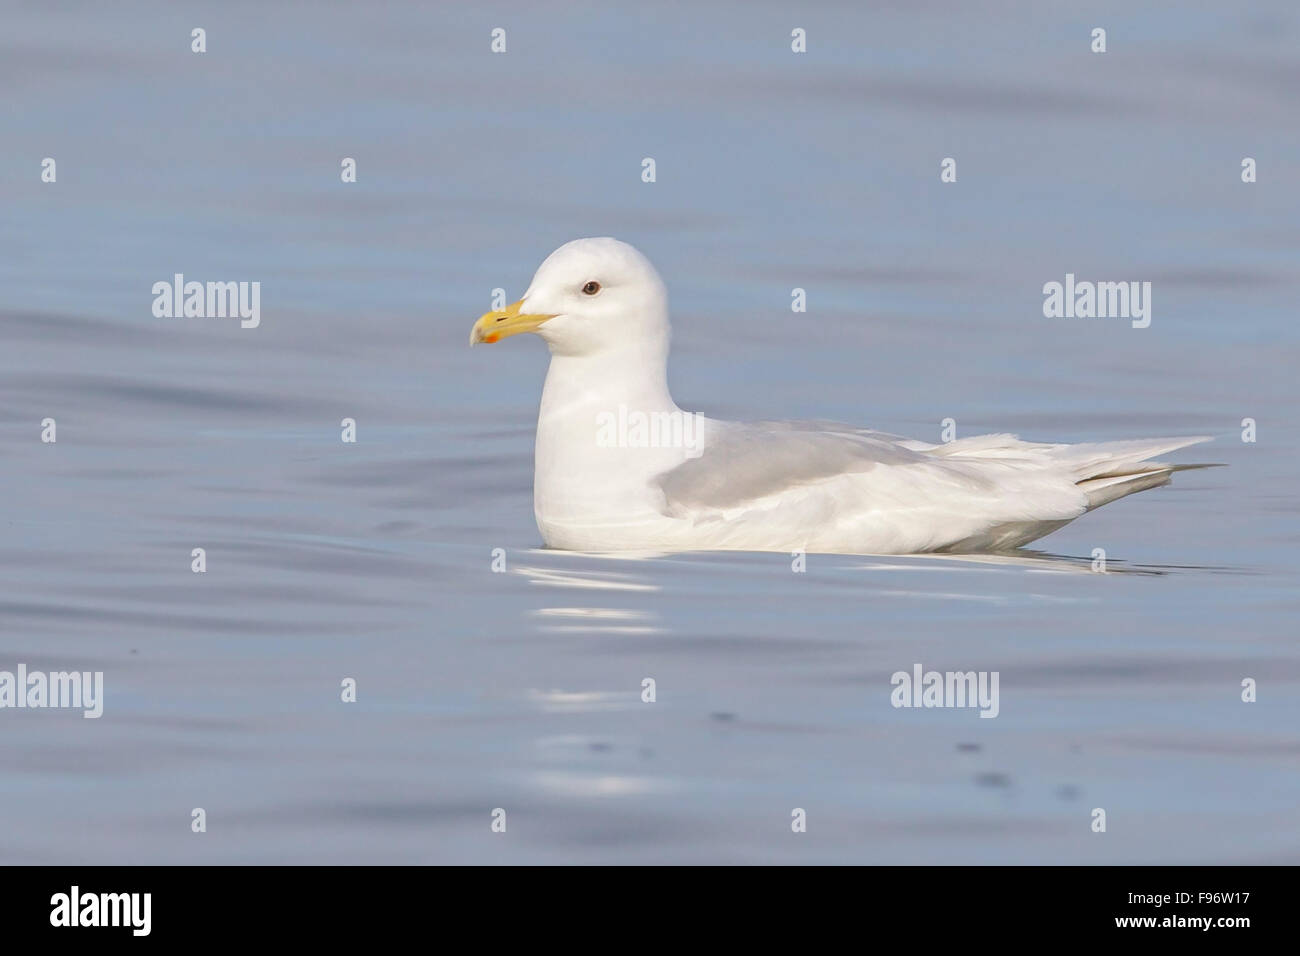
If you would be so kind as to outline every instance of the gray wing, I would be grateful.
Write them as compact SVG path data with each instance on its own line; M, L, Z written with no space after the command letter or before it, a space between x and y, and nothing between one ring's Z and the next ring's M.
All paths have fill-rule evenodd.
M935 460L918 449L928 447L886 434L828 422L768 422L738 423L710 420L710 439L702 454L660 475L657 479L670 514L680 514L697 509L729 509L762 497L843 474L867 472L880 466L902 465Z

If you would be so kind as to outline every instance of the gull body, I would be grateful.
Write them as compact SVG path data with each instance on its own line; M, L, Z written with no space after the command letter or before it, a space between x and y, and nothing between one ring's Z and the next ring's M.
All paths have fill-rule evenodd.
M1037 443L998 433L936 445L843 424L820 422L726 422L684 412L669 394L666 375L670 333L666 289L652 265L635 248L608 237L567 242L544 260L520 302L482 316L471 330L471 345L532 331L544 340L552 354L538 413L533 501L538 528L547 547L584 551L744 550L882 554L1008 550L1030 542L1119 497L1168 483L1174 470L1202 466L1161 464L1152 457L1207 439L1192 437L1077 444Z

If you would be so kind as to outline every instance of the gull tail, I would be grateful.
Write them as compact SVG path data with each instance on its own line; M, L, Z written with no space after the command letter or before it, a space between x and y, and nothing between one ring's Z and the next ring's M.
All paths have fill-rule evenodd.
M1219 466L1215 463L1173 464L1150 460L1154 456L1209 440L1206 436L1093 443L1069 446L1065 460L1077 476L1076 485L1086 494L1088 511L1133 493L1169 484L1173 472Z

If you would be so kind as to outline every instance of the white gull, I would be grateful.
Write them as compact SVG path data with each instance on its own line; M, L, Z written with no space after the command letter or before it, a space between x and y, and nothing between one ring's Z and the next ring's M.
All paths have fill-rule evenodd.
M754 550L882 554L1008 550L1026 544L1113 500L1168 483L1173 471L1202 466L1165 464L1151 458L1206 439L1190 437L1070 444L1024 442L1012 435L996 434L932 444L852 426L820 422L727 422L685 413L672 399L665 380L670 338L666 289L651 263L633 247L608 237L565 243L541 264L521 301L481 316L471 331L471 345L534 331L549 345L551 360L541 399L536 438L534 506L541 537L550 548L583 551Z

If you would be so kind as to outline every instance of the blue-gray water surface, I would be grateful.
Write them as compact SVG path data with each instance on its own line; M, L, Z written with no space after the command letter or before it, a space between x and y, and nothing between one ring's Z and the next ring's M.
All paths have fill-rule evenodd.
M1300 289L1300 12L1290 3L782 3L673 4L3 3L0 60L0 669L103 671L104 711L0 709L0 859L7 863L1291 863L1300 862L1300 657L1296 645L1297 294ZM676 336L670 380L679 404L717 417L838 419L937 442L947 417L963 437L993 430L1063 442L1206 433L1216 440L1174 457L1225 463L1091 513L1017 558L858 557L741 553L606 557L544 550L532 516L532 438L547 352L530 336L469 352L466 334L498 286L517 299L539 261L566 239L612 234L642 248L669 284ZM891 675L914 667L1000 674L1000 714L891 706ZM1042 286L1065 277L1152 282L1152 320L1044 318ZM261 283L261 320L155 317L152 285L174 276ZM791 289L806 289L807 312L791 312ZM1107 29L1107 52L1091 52L1093 28Z

